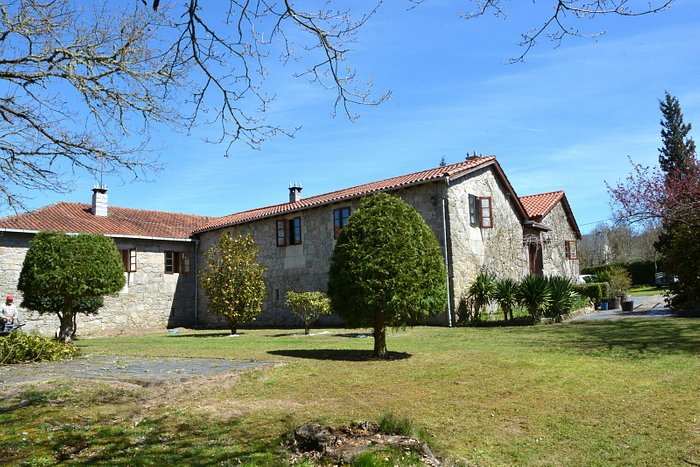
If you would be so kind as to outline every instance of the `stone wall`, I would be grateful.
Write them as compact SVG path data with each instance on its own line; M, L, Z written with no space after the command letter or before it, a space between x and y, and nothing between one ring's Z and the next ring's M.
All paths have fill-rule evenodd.
M288 291L319 291L326 292L330 260L335 244L333 222L333 210L342 207L350 206L353 213L359 206L359 198L348 201L259 220L225 229L203 233L200 237L200 265L207 249L217 242L220 234L230 232L235 236L251 233L259 249L259 261L266 265L265 281L267 289L267 297L263 305L263 311L250 326L300 326L301 322L284 305L286 295ZM440 202L445 185L441 182L421 185L391 192L399 196L418 210L436 235L439 245L443 244L442 222ZM276 246L276 220L302 217L302 244L283 247ZM206 292L200 290L201 324L213 326L223 326L226 322L219 317L207 312ZM321 318L319 325L341 324L340 319L334 316Z
M88 335L104 331L134 328L189 326L194 325L195 265L193 260L191 274L164 274L164 251L188 251L195 258L194 244L190 242L169 242L153 240L129 239L115 239L117 247L121 249L137 248L137 272L125 273L128 282L122 291L115 295L105 297L105 305L96 315L86 316L80 314L77 321L78 335ZM21 304L21 296L16 287L31 236L30 234L3 233L0 237L0 293L15 295L17 305ZM52 335L58 329L59 323L56 315L43 315L20 308L21 321L27 323L25 330L36 329L45 334Z
M546 276L560 276L567 277L575 281L579 273L579 263L578 259L567 259L565 252L565 241L577 241L576 234L568 221L565 210L560 200L555 207L546 215L542 221L544 225L552 230L542 233L543 273Z
M468 288L481 270L485 270L499 277L521 278L528 272L527 251L523 245L523 229L521 221L505 188L490 166L480 170L469 176L452 183L449 188L448 195L449 238L451 265L450 275L452 304L452 310L458 309L460 300L466 297ZM469 194L477 196L490 196L492 204L493 228L484 228L470 225L469 212Z

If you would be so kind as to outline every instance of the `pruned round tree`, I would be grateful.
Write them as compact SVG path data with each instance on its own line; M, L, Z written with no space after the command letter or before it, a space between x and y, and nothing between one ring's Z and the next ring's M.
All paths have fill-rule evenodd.
M60 320L59 341L70 342L75 335L75 313L95 311L92 306L84 306L87 300L118 292L124 287L125 282L122 259L112 239L98 234L89 234L69 235L62 232L47 231L38 233L30 243L19 279L18 288L23 293L24 299L22 305L40 311L54 310L58 315ZM62 301L62 308L44 308L44 305L55 306ZM53 305L47 304L46 300L53 301Z
M386 328L417 324L429 317L444 311L447 304L446 273L439 245L433 233L416 210L397 197L382 193L378 193L365 198L340 232L331 260L328 288L332 311L345 319L349 325L373 327L374 331L374 355L378 358L386 358Z
M305 334L309 334L310 327L312 323L322 316L330 313L330 302L326 294L317 291L297 293L290 290L287 294L285 305L291 308L293 314L301 319L304 326Z
M224 233L219 237L219 242L208 249L205 255L205 263L199 273L200 284L205 291L209 300L208 304L210 311L223 317L229 322L232 336L236 334L239 325L253 320L261 311L266 292L263 274L266 267L257 261L258 249L251 235L239 236L234 240L229 233Z

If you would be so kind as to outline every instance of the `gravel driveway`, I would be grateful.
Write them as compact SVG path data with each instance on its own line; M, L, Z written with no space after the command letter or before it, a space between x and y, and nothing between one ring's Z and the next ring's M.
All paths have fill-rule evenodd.
M120 381L144 385L190 380L202 376L209 376L229 372L242 372L267 366L272 367L275 363L267 362L236 360L183 358L148 358L117 356L93 356L89 355L65 361L0 366L0 387L11 384L46 381L65 378L81 378L95 380Z
M663 296L659 295L648 296L634 297L634 307L633 311L623 312L621 307L611 310L600 311L585 315L578 316L568 321L596 320L607 319L612 320L636 318L667 318L678 316L670 310L666 305Z

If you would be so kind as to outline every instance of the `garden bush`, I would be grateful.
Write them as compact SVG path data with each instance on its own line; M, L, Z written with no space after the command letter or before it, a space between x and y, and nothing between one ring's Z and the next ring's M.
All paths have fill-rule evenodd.
M574 291L572 282L566 278L558 276L552 276L547 278L547 282L549 287L551 300L550 305L544 312L544 316L558 320L563 316L571 312L573 308L576 295Z
M520 303L524 306L535 321L538 321L551 306L551 292L548 281L545 277L537 275L531 274L523 279L519 285L518 296Z
M496 283L494 278L487 271L481 271L469 288L467 295L473 306L473 313L471 317L471 321L479 321L488 304L489 304L494 297L494 294L496 290Z
M617 267L621 267L627 270L631 277L632 285L655 285L655 275L656 269L653 261L638 261L629 263L617 263L581 269L581 274L593 274L597 276L598 280L603 281L607 281L608 274L611 269Z
M581 284L577 284L573 286L573 290L579 294L587 298L597 307L599 306L602 299L608 296L608 282L595 282L593 283Z
M8 364L51 361L71 358L78 355L79 351L72 345L59 342L53 339L42 336L36 333L26 333L16 330L4 337L0 337L0 364Z
M323 293L318 291L297 293L293 291L288 291L285 305L290 307L293 314L297 316L302 320L305 330L305 334L309 334L309 330L312 323L317 320L320 316L330 314L330 299Z

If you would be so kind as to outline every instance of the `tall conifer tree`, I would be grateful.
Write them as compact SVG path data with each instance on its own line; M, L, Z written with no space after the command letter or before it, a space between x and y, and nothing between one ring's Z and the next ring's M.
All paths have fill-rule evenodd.
M660 123L662 127L661 135L662 137L663 147L659 149L659 161L660 167L668 176L677 171L683 174L687 173L688 168L692 163L696 150L694 141L688 135L693 126L690 123L686 124L683 121L683 116L678 99L665 91L665 99L660 102L660 107L663 117Z

